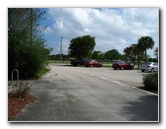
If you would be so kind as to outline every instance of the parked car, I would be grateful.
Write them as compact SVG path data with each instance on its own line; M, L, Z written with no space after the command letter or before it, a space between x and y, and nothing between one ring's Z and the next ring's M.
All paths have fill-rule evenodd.
M70 61L71 65L75 66L86 65L84 64L90 60L83 58L81 59L71 59Z
M148 71L146 72L151 72L158 71L158 63L154 62L148 62L141 64L140 70L143 72Z
M89 67L103 67L103 65L99 62L95 60L90 60L84 64L86 65L84 66Z
M114 63L113 62L112 68L113 66L114 70L119 69L123 70L124 69L128 69L133 70L134 68L134 66L129 63L125 61L118 61Z

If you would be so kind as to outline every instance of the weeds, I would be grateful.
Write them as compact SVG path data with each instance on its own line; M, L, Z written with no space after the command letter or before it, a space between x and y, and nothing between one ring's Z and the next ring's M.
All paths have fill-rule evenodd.
M13 89L12 94L13 92L13 97L19 98L23 98L27 96L30 92L30 88L27 83L27 80L24 84L24 82L20 82L17 84L13 85Z

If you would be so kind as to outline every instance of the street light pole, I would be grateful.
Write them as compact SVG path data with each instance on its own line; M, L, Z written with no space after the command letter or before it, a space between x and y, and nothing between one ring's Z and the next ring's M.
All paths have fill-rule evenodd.
M64 37L61 37L60 46L60 60L62 64L62 38Z

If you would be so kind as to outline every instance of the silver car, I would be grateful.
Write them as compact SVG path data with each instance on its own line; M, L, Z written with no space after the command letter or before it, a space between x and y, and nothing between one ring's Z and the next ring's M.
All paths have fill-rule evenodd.
M151 72L158 71L158 63L154 62L145 62L147 63L141 64L140 70L141 68L142 72L146 72L144 71Z

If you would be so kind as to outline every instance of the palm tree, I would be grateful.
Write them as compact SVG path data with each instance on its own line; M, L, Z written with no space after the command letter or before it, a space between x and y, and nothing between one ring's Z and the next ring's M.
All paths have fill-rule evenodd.
M158 46L154 51L156 57L158 60Z
M143 53L139 45L137 44L133 44L131 45L133 49L132 50L133 55L137 61L138 65L138 69L140 64L140 63L143 57L143 55L142 57Z
M122 51L126 54L126 58L127 56L130 60L134 61L133 62L135 66L135 61L139 62L138 63L138 67L139 69L140 62L142 59L143 51L142 53L141 47L140 49L138 44L130 44L132 45L124 49L124 51Z
M140 47L142 51L145 52L145 63L147 60L147 51L145 50L150 49L152 49L154 45L154 42L152 38L148 36L145 36L141 37L138 41L139 49Z

